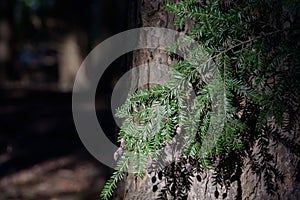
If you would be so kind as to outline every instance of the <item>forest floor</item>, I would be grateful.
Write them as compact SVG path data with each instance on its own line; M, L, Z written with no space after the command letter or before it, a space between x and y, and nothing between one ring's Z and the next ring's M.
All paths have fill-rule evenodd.
M103 165L89 154L81 142L77 134L73 121L72 114L71 93L63 93L55 90L33 89L14 89L7 87L2 87L0 90L0 200L92 200L99 199L101 189L111 170ZM108 108L101 103L97 112L108 113ZM113 125L110 121L102 120L102 124L108 129L112 129Z

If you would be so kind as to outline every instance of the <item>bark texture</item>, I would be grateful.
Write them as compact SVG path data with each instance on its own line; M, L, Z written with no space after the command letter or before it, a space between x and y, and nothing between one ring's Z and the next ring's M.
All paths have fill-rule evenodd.
M133 52L132 67L137 67L141 65L145 65L147 70L139 71L137 70L133 72L131 83L131 92L138 88L147 88L152 86L152 83L162 83L170 79L162 74L169 69L166 67L160 71L154 70L151 66L158 64L169 66L174 62L167 56L163 50L159 49L141 49ZM130 20L129 27L158 27L169 28L175 30L174 23L174 15L167 12L162 8L164 0L159 0L155 1L149 0L137 0L133 1L130 1L131 7L129 18ZM129 174L125 177L123 182L119 184L119 188L117 194L113 199L143 200L143 199L147 200L156 199L159 192L160 187L156 193L152 191L153 184L150 176L146 175L144 179L136 178L131 174ZM211 171L207 171L202 176L203 180L199 183L194 177L193 182L193 186L189 194L189 200L208 200L215 199L214 195L216 188L213 184L211 179L212 173ZM237 181L232 184L232 189L227 192L227 199L234 199L237 194ZM220 188L218 185L218 190L221 195L225 192L225 188ZM190 27L185 27L186 31ZM144 85L145 82L149 84Z
M254 173L251 168L252 164L253 155L256 155L258 150L256 144L253 147L251 155L246 156L242 167L243 171L241 175L242 197L243 200L251 200L260 199L267 200L271 199L278 200L296 200L300 199L300 193L299 170L299 156L296 154L290 151L289 147L279 143L276 146L275 141L271 140L269 147L268 147L271 154L274 156L276 165L283 175L284 176L283 181L277 181L278 186L277 190L278 194L271 196L267 194L266 187L266 183L264 180L265 171L262 171L260 175ZM299 140L300 136L299 131L299 125L293 130L295 142L299 145ZM290 134L287 134L282 131L280 132L285 135L290 138Z
M268 195L266 188L266 183L265 179L266 171L262 171L261 174L254 173L251 168L253 165L253 161L258 153L258 148L257 141L254 142L254 145L247 149L242 165L241 183L242 195L242 200L248 200L261 199L266 200L270 199L279 200L296 200L300 199L300 184L299 171L300 167L299 150L300 141L299 118L291 130L283 130L278 127L276 128L280 134L270 137L269 138L269 145L266 147L269 149L269 153L275 158L274 163L283 176L283 180L275 181L278 185L277 190L278 193L272 196ZM290 29L292 24L296 27L299 27L300 23L300 8L292 8L289 10L283 9L288 15L289 21L281 25L286 29ZM269 126L275 126L273 121L269 121ZM287 138L289 142L283 141L279 142L282 138ZM291 38L286 38L287 42ZM284 33L285 37L288 34ZM272 20L276 22L276 19Z
M215 186L212 179L213 175L213 171L207 171L201 174L202 181L200 182L194 178L192 187L189 193L188 199L193 200L211 200L215 199L242 200L254 200L258 199L265 200L273 199L294 200L300 199L299 170L299 157L293 153L289 151L288 147L281 144L274 145L275 141L271 141L269 146L271 154L275 157L276 163L281 171L284 175L284 179L282 183L278 183L278 195L274 196L269 196L266 191L266 187L264 181L264 171L259 175L255 174L251 168L253 157L257 152L256 141L246 152L243 158L238 164L236 171L231 173L236 177L231 182L230 187L226 189L225 187ZM168 13L162 8L163 0L135 0L130 1L129 17L130 21L129 28L138 27L148 27L152 26L169 28L173 29L174 16ZM132 77L131 84L132 91L138 88L148 88L152 84L142 84L146 82L149 83L154 82L158 83L166 81L169 77L164 77L161 73L151 69L150 63L163 64L168 66L172 64L172 60L166 56L162 50L155 49L147 50L144 49L133 52L132 67L136 67L142 65L147 65L146 71L135 71ZM140 179L128 174L120 184L118 191L113 199L144 200L156 199L158 192L152 192L153 183L151 181L151 177L146 175L144 179ZM293 130L295 143L299 145L299 140L300 136L299 129L299 125ZM216 189L219 192L216 199Z
M173 62L165 53L164 49L143 49L132 52L131 67L146 66L141 70L132 70L131 88L130 92L133 92L137 89L143 89L151 87L154 84L160 85L167 81L170 78L165 75L169 67ZM160 27L174 29L173 20L174 22L174 16L164 10L162 6L165 0L129 0L129 28L146 27ZM128 174L119 185L118 191L113 199L128 199L132 200L155 199L157 194L152 191L152 182L148 175L142 180L131 175L133 174ZM160 71L153 69L153 66L159 64L161 67ZM160 41L158 37L156 41Z

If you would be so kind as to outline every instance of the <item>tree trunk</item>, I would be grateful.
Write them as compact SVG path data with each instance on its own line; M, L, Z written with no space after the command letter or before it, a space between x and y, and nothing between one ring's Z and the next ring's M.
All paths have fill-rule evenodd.
M144 71L134 70L132 76L130 92L133 92L137 88L146 88L151 87L151 83L162 83L168 80L169 77L162 76L163 72L169 70L165 67L161 72L151 69L150 64L159 64L169 66L173 63L164 51L156 49L142 49L133 52L131 67L137 67L143 65L145 66ZM174 16L166 12L162 6L165 0L129 0L129 28L144 27L161 27L173 29ZM151 180L147 175L143 180L136 178L131 174L127 174L123 181L119 185L119 189L113 199L131 199L129 200L155 199L156 194L152 192L152 185Z
M59 46L58 50L60 54L58 62L59 66L59 79L58 81L59 89L63 91L69 91L72 89L76 75L77 72L83 60L83 52L82 54L83 49L86 49L87 42L85 33L77 30L77 32L73 31L67 34L63 37L63 40ZM88 87L88 80L87 78L84 74L80 77L79 81L80 81L82 86L84 87Z
M215 199L242 200L253 200L260 199L264 200L273 199L288 199L293 200L300 199L299 186L299 157L294 154L285 146L281 144L274 146L274 142L270 142L269 146L270 152L276 159L277 164L284 175L284 179L282 183L278 181L278 195L273 196L267 195L266 186L264 182L264 171L259 175L255 174L251 168L253 157L257 152L256 141L253 146L248 148L243 156L238 158L236 162L237 167L232 174L231 182L229 188L222 187L218 185L213 185L213 171L206 171L202 173L200 182L193 178L193 184L189 194L188 199L193 200L210 200ZM174 30L174 16L166 12L162 7L164 0L154 0L133 0L129 2L129 17L130 21L129 28L137 27L149 27L149 26L170 28ZM137 71L133 74L131 84L132 91L136 88L146 88L151 87L151 84L145 85L141 83L162 82L166 81L167 77L163 77L150 67L149 63L155 63L164 64L170 66L172 63L163 51L155 50L138 50L133 53L132 67L136 67L140 65L147 65L146 71L141 72ZM151 177L146 175L143 180L139 178L135 177L131 174L127 174L123 181L119 184L119 188L113 199L139 200L146 199L148 200L157 198L157 192L152 192L153 184L151 181ZM299 144L299 127L295 127L294 136L295 143Z
M259 152L257 139L254 144L246 149L246 153L243 158L241 179L242 199L245 200L261 199L288 200L296 200L300 199L300 175L299 171L300 167L299 157L300 149L300 144L299 117L288 130L284 130L277 126L277 134L273 133L268 136L268 144L266 148L271 156L273 156L273 166L279 170L280 174L276 174L272 179L276 182L277 186L275 188L277 193L270 196L267 189L268 182L265 181L267 175L271 170L268 172L268 167L263 171L256 173L253 172L253 161L257 156ZM299 7L290 9L288 10L282 7L282 9L286 12L289 19L288 23L280 24L286 29L293 29L292 23L294 27L299 27L300 23L300 13ZM271 127L276 127L275 122L270 120L267 125ZM289 121L288 116L293 115L293 113L286 113L286 121ZM278 179L282 174L282 180ZM290 40L290 38L286 38L286 40ZM273 19L274 22L277 19Z
M161 83L167 81L168 77L161 76L161 72L151 69L150 63L161 64L169 66L174 63L171 58L167 56L165 51L150 49L136 50L133 53L132 67L137 67L141 65L147 65L146 70L142 71L135 70L135 74L132 74L131 87L131 91L133 91L137 88L146 88L151 87L151 83ZM167 12L163 9L164 0L160 0L154 1L150 0L134 1L130 1L129 18L130 22L129 24L130 28L138 26L139 27L161 27L175 30L174 23L174 15ZM146 199L144 200L156 199L159 191L155 192L152 191L153 184L150 176L146 175L143 180L135 177L131 174L128 174L119 186L119 190L114 198L114 199L139 200ZM199 183L194 177L193 182L193 186L189 194L189 199L193 200L197 199L202 200L206 200L215 199L215 194L216 186L213 185L211 177L213 172L207 171L202 174L203 180ZM232 190L227 192L228 199L234 199L237 194L237 181L232 184ZM217 188L221 195L223 190L225 193L225 188ZM149 84L144 85L145 81ZM188 30L188 27L184 28Z
M270 153L274 156L276 165L278 166L278 168L284 176L283 182L277 181L278 186L277 191L279 193L273 196L268 195L266 188L266 183L264 180L265 171L261 172L261 175L259 176L252 171L251 166L251 161L254 157L250 155L245 158L243 168L242 166L243 172L241 175L242 195L242 199L245 200L263 199L265 200L269 199L280 200L296 200L300 199L299 169L300 165L298 156L289 151L289 148L279 143L278 146L274 146L274 142L273 140L269 146ZM298 130L294 130L295 136L299 141L299 127ZM257 149L254 147L252 155L256 153Z
M0 0L0 81L4 81L8 79L9 78L9 74L8 74L12 69L12 53L13 51L12 46L13 36L12 38L13 15L14 1Z

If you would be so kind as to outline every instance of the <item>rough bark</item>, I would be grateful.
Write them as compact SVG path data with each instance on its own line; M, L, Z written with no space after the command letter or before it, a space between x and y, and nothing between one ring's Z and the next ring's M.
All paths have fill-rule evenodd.
M152 69L151 65L160 64L166 66L170 66L172 63L171 59L167 56L163 50L159 49L142 49L133 52L131 67L137 67L143 65L146 67L142 71L134 70L132 74L131 86L130 87L132 92L138 88L146 88L151 87L151 83L163 83L170 77L163 76L164 72L168 71L168 67L162 68L161 72ZM150 0L129 0L129 28L144 27L161 27L174 29L173 22L175 17L165 11L162 6L164 0L158 0L154 1ZM137 199L155 199L156 194L152 192L152 184L148 175L142 180L135 177L131 174L127 174L123 181L119 185L118 191L113 199L128 199L132 200Z
M133 91L137 88L146 88L151 87L151 84L144 85L141 83L158 83L165 82L169 77L162 76L163 73L152 69L151 70L150 63L161 64L169 66L174 62L165 54L165 51L154 49L141 49L143 50L134 51L133 54L132 67L136 67L142 65L147 65L146 70L140 71L135 71L135 74L132 74L131 87L131 91ZM160 27L169 28L175 30L174 23L174 15L165 11L162 6L164 2L163 0L151 1L153 0L130 1L131 7L129 18L131 21L128 26L135 27L133 26L142 27ZM120 183L118 192L114 199L139 199L146 199L144 200L156 199L159 192L153 192L152 190L153 184L149 175L142 179L134 177L132 174L128 174L122 183ZM193 199L206 200L215 199L214 195L216 188L213 184L211 179L212 173L211 171L207 171L202 175L203 180L199 183L194 177L193 182L193 186L189 194L189 199ZM227 191L227 199L234 199L237 194L237 181L232 184L232 190ZM217 187L221 195L225 192L225 188ZM164 70L168 70L166 67Z
M300 188L299 169L300 165L299 152L300 138L299 123L300 125L299 119L289 131L283 130L279 127L277 127L279 134L275 135L269 137L269 145L266 147L269 149L269 153L274 156L274 163L278 168L284 177L282 181L275 181L278 185L277 194L272 196L268 195L266 188L266 183L264 180L265 171L263 171L259 174L254 173L251 168L253 159L258 152L257 141L255 141L253 146L246 150L246 153L243 161L241 179L242 199L245 200L264 199L285 200L295 200L300 199ZM300 12L299 8L293 8L289 10L285 10L288 15L290 21L281 25L286 29L292 28L290 24L294 24L295 27L299 27L300 21ZM290 142L279 142L281 137L288 138ZM270 120L269 125L272 126L276 126L274 122ZM288 41L290 38L286 38ZM286 115L292 114L290 113Z
M299 157L289 151L287 147L281 144L274 146L274 141L269 144L270 151L276 159L277 164L284 175L284 181L278 184L278 195L274 196L269 196L266 191L263 178L263 173L259 176L252 171L251 166L252 155L248 152L255 154L257 150L254 144L246 153L238 165L237 170L233 173L236 177L231 183L230 187L227 191L224 187L217 186L219 197L218 199L239 200L253 200L260 199L264 200L273 199L286 199L295 200L300 198L299 171ZM131 7L129 18L131 20L130 27L146 27L150 26L163 27L174 29L173 25L174 17L162 9L163 0L151 1L153 0L130 1ZM155 82L165 81L166 77L162 77L155 71L151 69L149 64L151 62L168 65L172 64L167 56L161 51L155 50L140 50L133 53L132 67L136 67L143 64L148 66L147 71L136 71L131 82L131 88L146 88L152 85L141 85L142 81ZM156 199L157 193L152 192L153 185L149 176L145 176L143 180L128 174L119 186L119 189L114 199ZM201 175L202 181L198 182L195 177L193 180L193 185L189 195L188 199L193 200L208 200L217 199L215 195L216 187L212 182L213 171L206 171ZM294 131L294 138L297 144L299 144L299 127L297 126Z
M295 200L300 199L299 165L299 152L294 152L292 149L294 145L298 146L296 149L299 151L299 141L300 137L299 126L299 120L297 125L288 133L283 130L279 129L280 134L285 136L286 138L290 138L293 142L287 144L277 143L276 142L278 138L270 138L270 142L268 147L270 154L274 156L274 163L278 168L278 169L283 175L283 180L281 181L277 180L278 187L275 195L270 196L267 192L266 188L265 175L266 171L262 171L260 175L253 172L252 168L252 162L255 156L258 152L257 141L255 143L252 149L250 150L251 154L247 154L244 160L242 168L243 170L241 175L242 197L243 200L266 199L283 200ZM292 139L290 133L292 133Z

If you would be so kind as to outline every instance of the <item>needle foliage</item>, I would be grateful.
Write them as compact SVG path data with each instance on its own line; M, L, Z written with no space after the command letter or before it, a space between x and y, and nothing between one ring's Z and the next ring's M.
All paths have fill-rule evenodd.
M106 200L111 196L114 190L128 168L129 162L133 165L131 170L136 176L143 177L161 155L161 149L171 144L178 133L178 126L181 130L180 133L193 139L187 140L182 153L174 163L168 167L161 169L166 179L164 188L160 192L160 199L185 199L188 194L190 179L181 177L198 175L205 169L209 168L215 170L214 183L229 187L223 180L232 178L243 157L248 156L252 158L252 170L265 181L266 190L269 195L275 195L278 188L277 184L284 176L279 170L269 149L272 142L281 143L289 148L294 154L299 154L299 145L293 142L294 131L299 119L299 90L300 80L299 23L293 16L294 11L299 8L299 1L252 0L242 1L220 0L203 1L193 0L183 0L175 3L166 0L165 9L175 14L176 18L175 24L179 30L187 30L188 36L196 40L201 48L201 52L205 51L207 60L203 60L203 55L196 49L191 50L190 56L184 59L174 54L179 46L173 45L168 51L169 55L178 62L170 68L172 78L166 85L153 87L145 90L138 90L118 109L117 116L124 119L119 135L119 141L125 145L121 148L125 151L119 160L114 173L102 191L101 197ZM187 173L174 175L176 167L185 167ZM217 82L209 76L217 74ZM255 153L252 149L255 145L258 149ZM219 123L223 123L217 128L213 128ZM217 108L214 102L218 101ZM215 197L219 195L216 190ZM217 116L223 116L220 120ZM213 62L214 68L210 67ZM210 87L212 82L214 87Z

